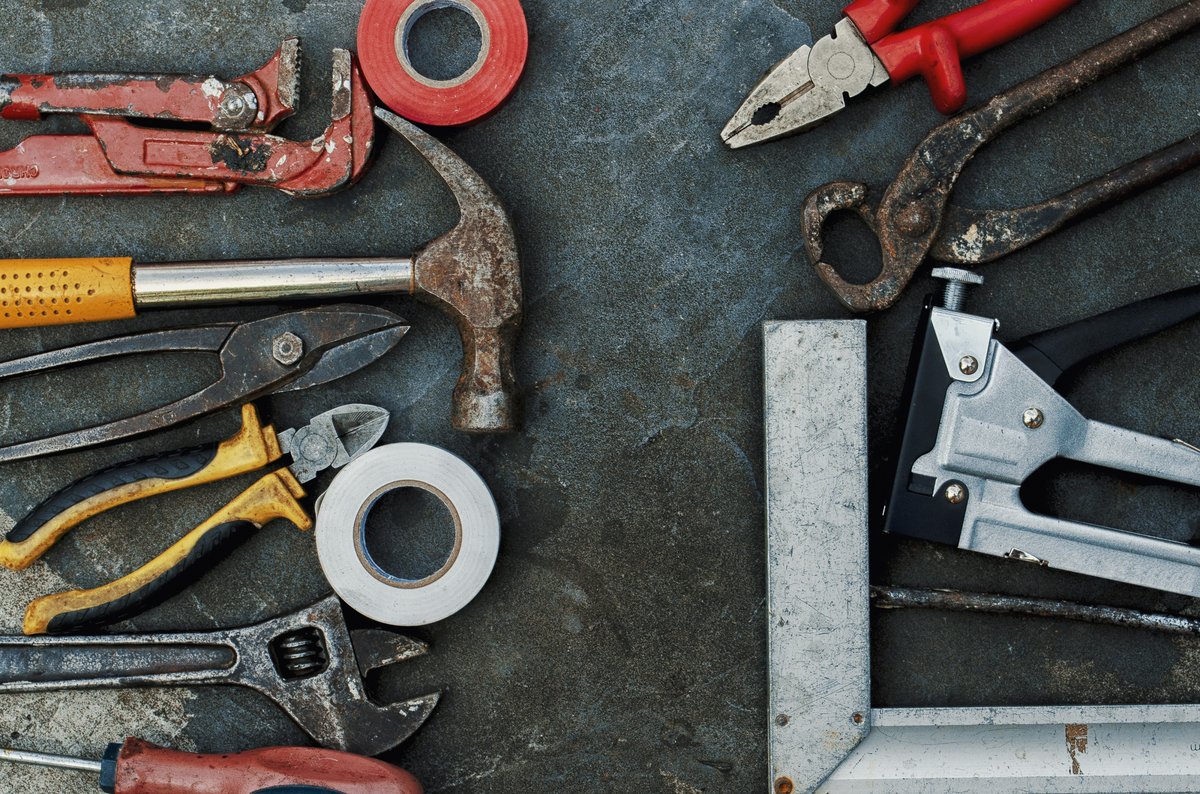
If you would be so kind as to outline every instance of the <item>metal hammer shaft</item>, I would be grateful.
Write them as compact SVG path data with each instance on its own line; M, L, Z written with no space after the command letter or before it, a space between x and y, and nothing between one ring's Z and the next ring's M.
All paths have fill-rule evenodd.
M346 259L308 259L208 262L135 266L132 270L132 290L135 308L164 308L193 305L356 296L372 294L411 294L416 291L412 259Z

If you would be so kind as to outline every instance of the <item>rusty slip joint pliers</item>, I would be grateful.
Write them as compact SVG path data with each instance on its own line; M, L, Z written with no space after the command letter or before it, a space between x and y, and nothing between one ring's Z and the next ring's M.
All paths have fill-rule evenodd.
M937 110L947 114L958 111L966 101L967 91L961 61L1025 34L1066 10L1079 0L990 0L941 19L900 32L892 32L920 0L856 0L844 9L845 16L835 27L833 34L801 47L775 66L753 89L722 132L722 139L732 148L740 148L810 129L845 107L846 100L891 80L897 84L920 74L928 82Z
M289 38L265 67L229 82L216 77L169 75L98 74L0 75L0 118L35 121L49 114L75 114L89 128L89 135L31 135L14 148L0 154L0 194L27 195L70 194L229 193L244 185L269 186L294 195L309 197L326 195L356 182L368 164L375 136L371 99L353 56L346 50L334 50L332 121L322 136L310 141L295 141L269 134L273 127L295 112L300 65L299 40ZM208 126L208 130L155 126L155 122Z

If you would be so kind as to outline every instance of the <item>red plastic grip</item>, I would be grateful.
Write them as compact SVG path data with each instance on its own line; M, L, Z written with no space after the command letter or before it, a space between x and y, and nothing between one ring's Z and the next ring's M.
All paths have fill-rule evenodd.
M327 788L345 794L422 794L424 788L409 772L378 760L342 752L315 748L277 747L226 755L198 755L162 748L135 738L128 738L118 755L115 790L121 794L245 794L267 788L289 785L304 785Z
M894 31L902 20L919 4L920 0L856 0L842 10L844 15L850 18L868 43L871 44Z
M872 47L894 82L898 83L920 74L927 80L936 108L947 115L962 108L967 96L961 61L1016 38L1048 21L1075 4L1079 0L986 0L976 6L935 21L873 41Z

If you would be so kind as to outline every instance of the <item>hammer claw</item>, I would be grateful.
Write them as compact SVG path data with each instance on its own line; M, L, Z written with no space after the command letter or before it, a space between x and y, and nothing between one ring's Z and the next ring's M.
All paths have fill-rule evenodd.
M447 185L460 208L460 219L455 228L432 242L413 258L415 292L454 318L462 338L464 353L463 371L454 393L453 424L459 430L482 433L511 432L518 424L517 389L513 368L513 351L522 320L523 304L519 257L512 223L497 194L467 163L433 137L393 113L377 108L375 114L406 140L426 159Z

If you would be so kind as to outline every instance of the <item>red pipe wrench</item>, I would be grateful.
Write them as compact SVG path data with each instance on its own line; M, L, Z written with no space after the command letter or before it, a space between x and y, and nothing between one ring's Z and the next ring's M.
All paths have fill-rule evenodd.
M893 32L902 19L918 4L920 0L856 0L844 9L845 17L834 27L834 33L809 46L803 46L773 67L755 87L722 132L722 139L732 148L741 148L812 128L844 107L846 99L891 80L897 84L917 75L925 77L938 110L949 115L960 109L968 97L960 61L1017 38L1060 14L1079 0L987 0L973 7L901 32Z
M267 133L295 110L300 56L299 41L290 38L262 69L231 81L199 76L97 74L0 75L0 118L34 121L48 114L77 114L90 130L88 135L34 135L0 155L0 195L90 194L95 195L193 192L231 192L245 185L268 186L299 196L323 196L353 183L366 169L374 139L372 101L351 53L335 49L332 121L323 135L311 141L293 141ZM155 121L208 126L209 131L153 126Z

